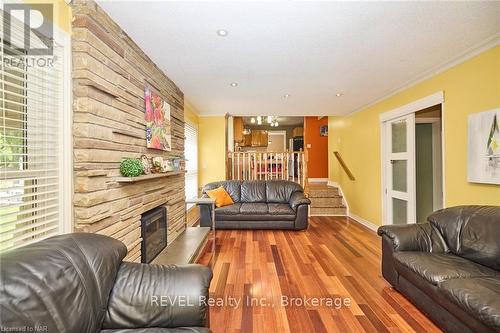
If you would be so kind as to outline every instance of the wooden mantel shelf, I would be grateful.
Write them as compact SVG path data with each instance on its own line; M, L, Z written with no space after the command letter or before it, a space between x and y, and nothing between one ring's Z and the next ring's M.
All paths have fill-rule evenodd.
M136 182L153 179L167 177L173 176L186 173L185 169L180 171L175 171L163 173L158 173L143 175L135 177L116 177L113 179L117 182L122 183L131 183Z

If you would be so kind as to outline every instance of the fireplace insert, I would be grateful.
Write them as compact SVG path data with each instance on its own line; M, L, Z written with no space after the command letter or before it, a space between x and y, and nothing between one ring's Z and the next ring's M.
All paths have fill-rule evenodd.
M141 215L141 235L142 239L141 248L141 263L149 263L167 246L167 212L165 207L157 207Z

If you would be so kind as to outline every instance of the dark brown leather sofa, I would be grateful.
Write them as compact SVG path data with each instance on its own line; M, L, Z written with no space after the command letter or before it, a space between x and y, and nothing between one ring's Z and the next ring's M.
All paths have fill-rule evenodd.
M500 332L500 207L488 206L459 206L436 211L428 217L428 223L423 224L383 226L378 229L378 233L382 238L382 274L387 281L408 298L430 318L447 332Z
M277 229L300 230L306 229L308 225L308 215L310 200L305 197L302 186L294 182L281 180L270 180L268 181L225 181L209 183L203 187L203 196L206 197L206 191L223 186L233 200L235 204L215 209L216 228L221 229ZM205 205L200 205L200 226L211 227L211 212L209 207Z
M110 237L94 234L75 233L57 236L1 254L0 259L0 327L2 332L95 333L176 333L187 332L210 333L207 327L208 307L203 300L208 298L208 288L213 274L208 267L199 265L169 266L142 264L122 261L128 251L123 243Z

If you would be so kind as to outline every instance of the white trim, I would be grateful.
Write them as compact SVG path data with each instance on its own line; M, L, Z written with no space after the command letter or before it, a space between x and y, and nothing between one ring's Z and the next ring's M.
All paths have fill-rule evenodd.
M445 105L444 101L441 105L441 127L440 131L441 135L441 163L442 175L441 173L442 181L442 208L446 208L446 167L445 160L446 162L445 155L446 157L445 132Z
M397 115L403 115L397 118L388 118L391 120L381 121L381 170L382 210L382 221L390 221L386 224L392 224L392 200L389 198L396 198L402 200L407 201L407 219L408 223L416 223L416 177L415 154L415 112L408 112L405 110L413 110L412 105L423 105L415 102L394 110L397 112L390 111L388 114ZM407 151L404 153L391 153L391 124L398 121L405 121L407 129ZM392 190L391 164L393 160L407 160L407 192L400 192ZM401 113L404 109L406 113Z
M327 186L333 187L337 187L340 188L339 184L336 182L329 180L328 179Z
M407 81L406 83L372 102L368 103L361 107L342 116L348 116L360 112L401 92L433 77L482 53L495 47L500 44L500 33L498 33L468 49L461 54L449 60L426 71L419 75L414 79Z
M354 214L350 213L348 216L356 222L362 225L375 232L377 232L377 230L379 227L379 226Z
M72 130L73 126L72 97L72 51L71 36L67 33L61 31L60 35L63 39L64 53L63 62L63 100L62 131L61 135L62 145L62 164L63 168L62 175L62 182L61 203L62 209L60 217L62 219L61 228L61 233L70 233L74 231L73 210L73 198L74 194L73 181L73 139Z
M444 133L444 91L440 91L422 98L418 100L388 111L379 115L381 132L380 138L381 156L381 177L382 217L381 221L383 226L388 213L386 195L387 170L386 159L388 152L386 145L388 139L387 128L387 123L391 120L408 115L435 105L441 104L441 119L442 133ZM445 155L444 144L444 135L442 135L441 146L442 166L443 192L443 206L445 206L445 201L444 192L445 186L444 182L445 176L444 159ZM413 165L413 170L415 166Z
M308 178L308 182L313 183L328 183L328 178Z
M342 187L336 182L329 180L328 179L327 186L335 187L338 188L339 194L342 198L343 205L345 206L346 210L346 216L349 216L350 208L349 210L349 205L347 199L344 194L342 190ZM344 216L343 214L342 216Z
M427 96L415 101L383 113L379 115L380 122L383 122L391 120L402 117L409 114L422 110L435 105L442 104L444 101L444 94L442 90L431 95Z

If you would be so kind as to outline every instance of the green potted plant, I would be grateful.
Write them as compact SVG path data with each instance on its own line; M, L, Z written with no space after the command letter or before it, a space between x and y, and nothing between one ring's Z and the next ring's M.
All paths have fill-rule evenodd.
M144 172L144 167L142 163L139 159L133 158L126 158L121 162L120 167L120 172L123 176L128 177L136 177L142 175Z

